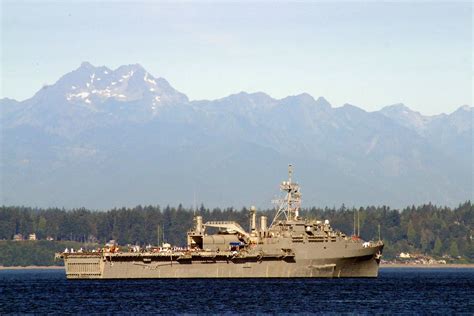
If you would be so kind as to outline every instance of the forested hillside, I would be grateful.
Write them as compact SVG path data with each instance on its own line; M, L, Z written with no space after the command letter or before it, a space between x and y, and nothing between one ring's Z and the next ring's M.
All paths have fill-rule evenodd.
M14 241L0 241L0 266L39 266L64 265L63 260L54 260L54 254L57 252L62 252L66 248L71 248L78 249L81 247L86 247L89 249L97 248L98 244L86 244L70 241L51 241L42 240L38 241L24 241L20 242Z
M194 210L181 207L138 206L133 208L114 209L103 212L81 209L67 210L54 208L48 209L38 209L26 207L12 207L2 206L0 210L0 239L11 240L14 234L20 233L25 236L34 232L40 240L50 237L58 241L95 242L103 243L113 238L121 244L156 244L162 240L178 245L185 245L186 230L192 227ZM385 206L379 207L362 207L358 209L342 207L321 209L317 208L303 209L301 214L309 218L330 220L333 227L348 234L352 234L354 225L354 213L359 214L360 222L360 234L363 239L378 239L378 225L380 225L381 236L385 243L384 257L390 259L400 252L415 252L440 257L446 254L454 258L459 256L466 261L474 261L474 205L468 201L453 209L428 204L416 207L408 207L402 210L395 210ZM235 220L248 229L248 209L237 210L233 208L220 209L216 208L211 210L201 206L195 213L203 216L205 220ZM259 213L265 213L272 219L274 210L263 210Z

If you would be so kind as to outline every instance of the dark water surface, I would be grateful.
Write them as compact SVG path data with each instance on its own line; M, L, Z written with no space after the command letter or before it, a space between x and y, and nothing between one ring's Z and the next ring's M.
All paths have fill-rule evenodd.
M0 313L81 313L85 314L98 313L271 313L308 313L403 314L448 314L457 313L474 314L474 269L402 269L381 269L379 279L255 279L155 280L86 281L82 280L67 281L63 270L8 270L0 271Z

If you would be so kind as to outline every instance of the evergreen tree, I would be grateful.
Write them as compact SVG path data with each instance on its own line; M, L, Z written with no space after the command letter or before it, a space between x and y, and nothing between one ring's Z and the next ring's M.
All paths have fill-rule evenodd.
M450 246L450 256L454 258L457 258L459 256L459 252L458 247L456 240L452 240Z
M410 220L408 224L407 233L407 238L409 243L413 245L416 243L417 233L414 228L412 221Z
M442 243L439 237L439 235L436 239L433 251L434 254L440 256L442 253Z

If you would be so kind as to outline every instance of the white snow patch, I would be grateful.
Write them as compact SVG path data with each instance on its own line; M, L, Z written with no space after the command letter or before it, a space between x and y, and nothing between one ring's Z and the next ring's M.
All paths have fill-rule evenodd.
M150 88L149 91L154 92L156 90L154 88Z
M156 102L160 102L160 96L156 96L155 98Z
M72 87L71 85L71 89L75 90L77 87L73 85Z
M104 74L108 74L108 71L104 70L103 74L104 72Z
M111 95L111 90L108 88L107 88L103 90L97 90L95 89L90 92L93 94L94 94L98 95L102 97L109 97L114 96L116 95Z
M102 79L98 77L96 80L99 81Z
M156 81L152 79L147 79L146 81L154 85L156 85Z
M88 100L91 95L102 98L108 98L113 97L123 99L127 98L127 96L123 94L114 93L110 92L112 91L108 88L102 90L94 89L89 92L85 92L85 91L74 94L71 93L66 95L66 99L69 101L76 99L81 99L85 101L86 103L90 104L92 100Z
M156 85L156 81L152 79L148 78L148 73L145 73L144 80L146 82L150 83L154 85Z
M115 85L117 84L117 82L113 82L110 84Z
M86 83L86 87L89 87L91 85L88 83Z
M73 98L80 98L84 99L86 98L91 94L88 92L79 92L81 93L73 94L69 94L68 97Z
M134 72L135 71L130 71L128 74L124 75L121 76L123 77L121 78L126 79L130 77L133 76Z

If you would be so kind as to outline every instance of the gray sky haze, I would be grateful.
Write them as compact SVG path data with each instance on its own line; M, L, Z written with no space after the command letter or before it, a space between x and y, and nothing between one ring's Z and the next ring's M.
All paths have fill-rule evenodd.
M262 91L276 98L307 92L315 97L324 96L336 107L350 102L371 112L387 105L401 102L424 114L450 113L463 104L472 105L472 2L441 3L437 2L276 2L240 2L224 3L202 2L154 2L12 1L1 1L1 96L22 100L29 98L45 84L52 84L61 76L79 66L81 62L88 61L97 66L105 65L112 68L125 64L139 63L156 77L164 77L177 89L193 99L217 99L241 91L253 92Z

